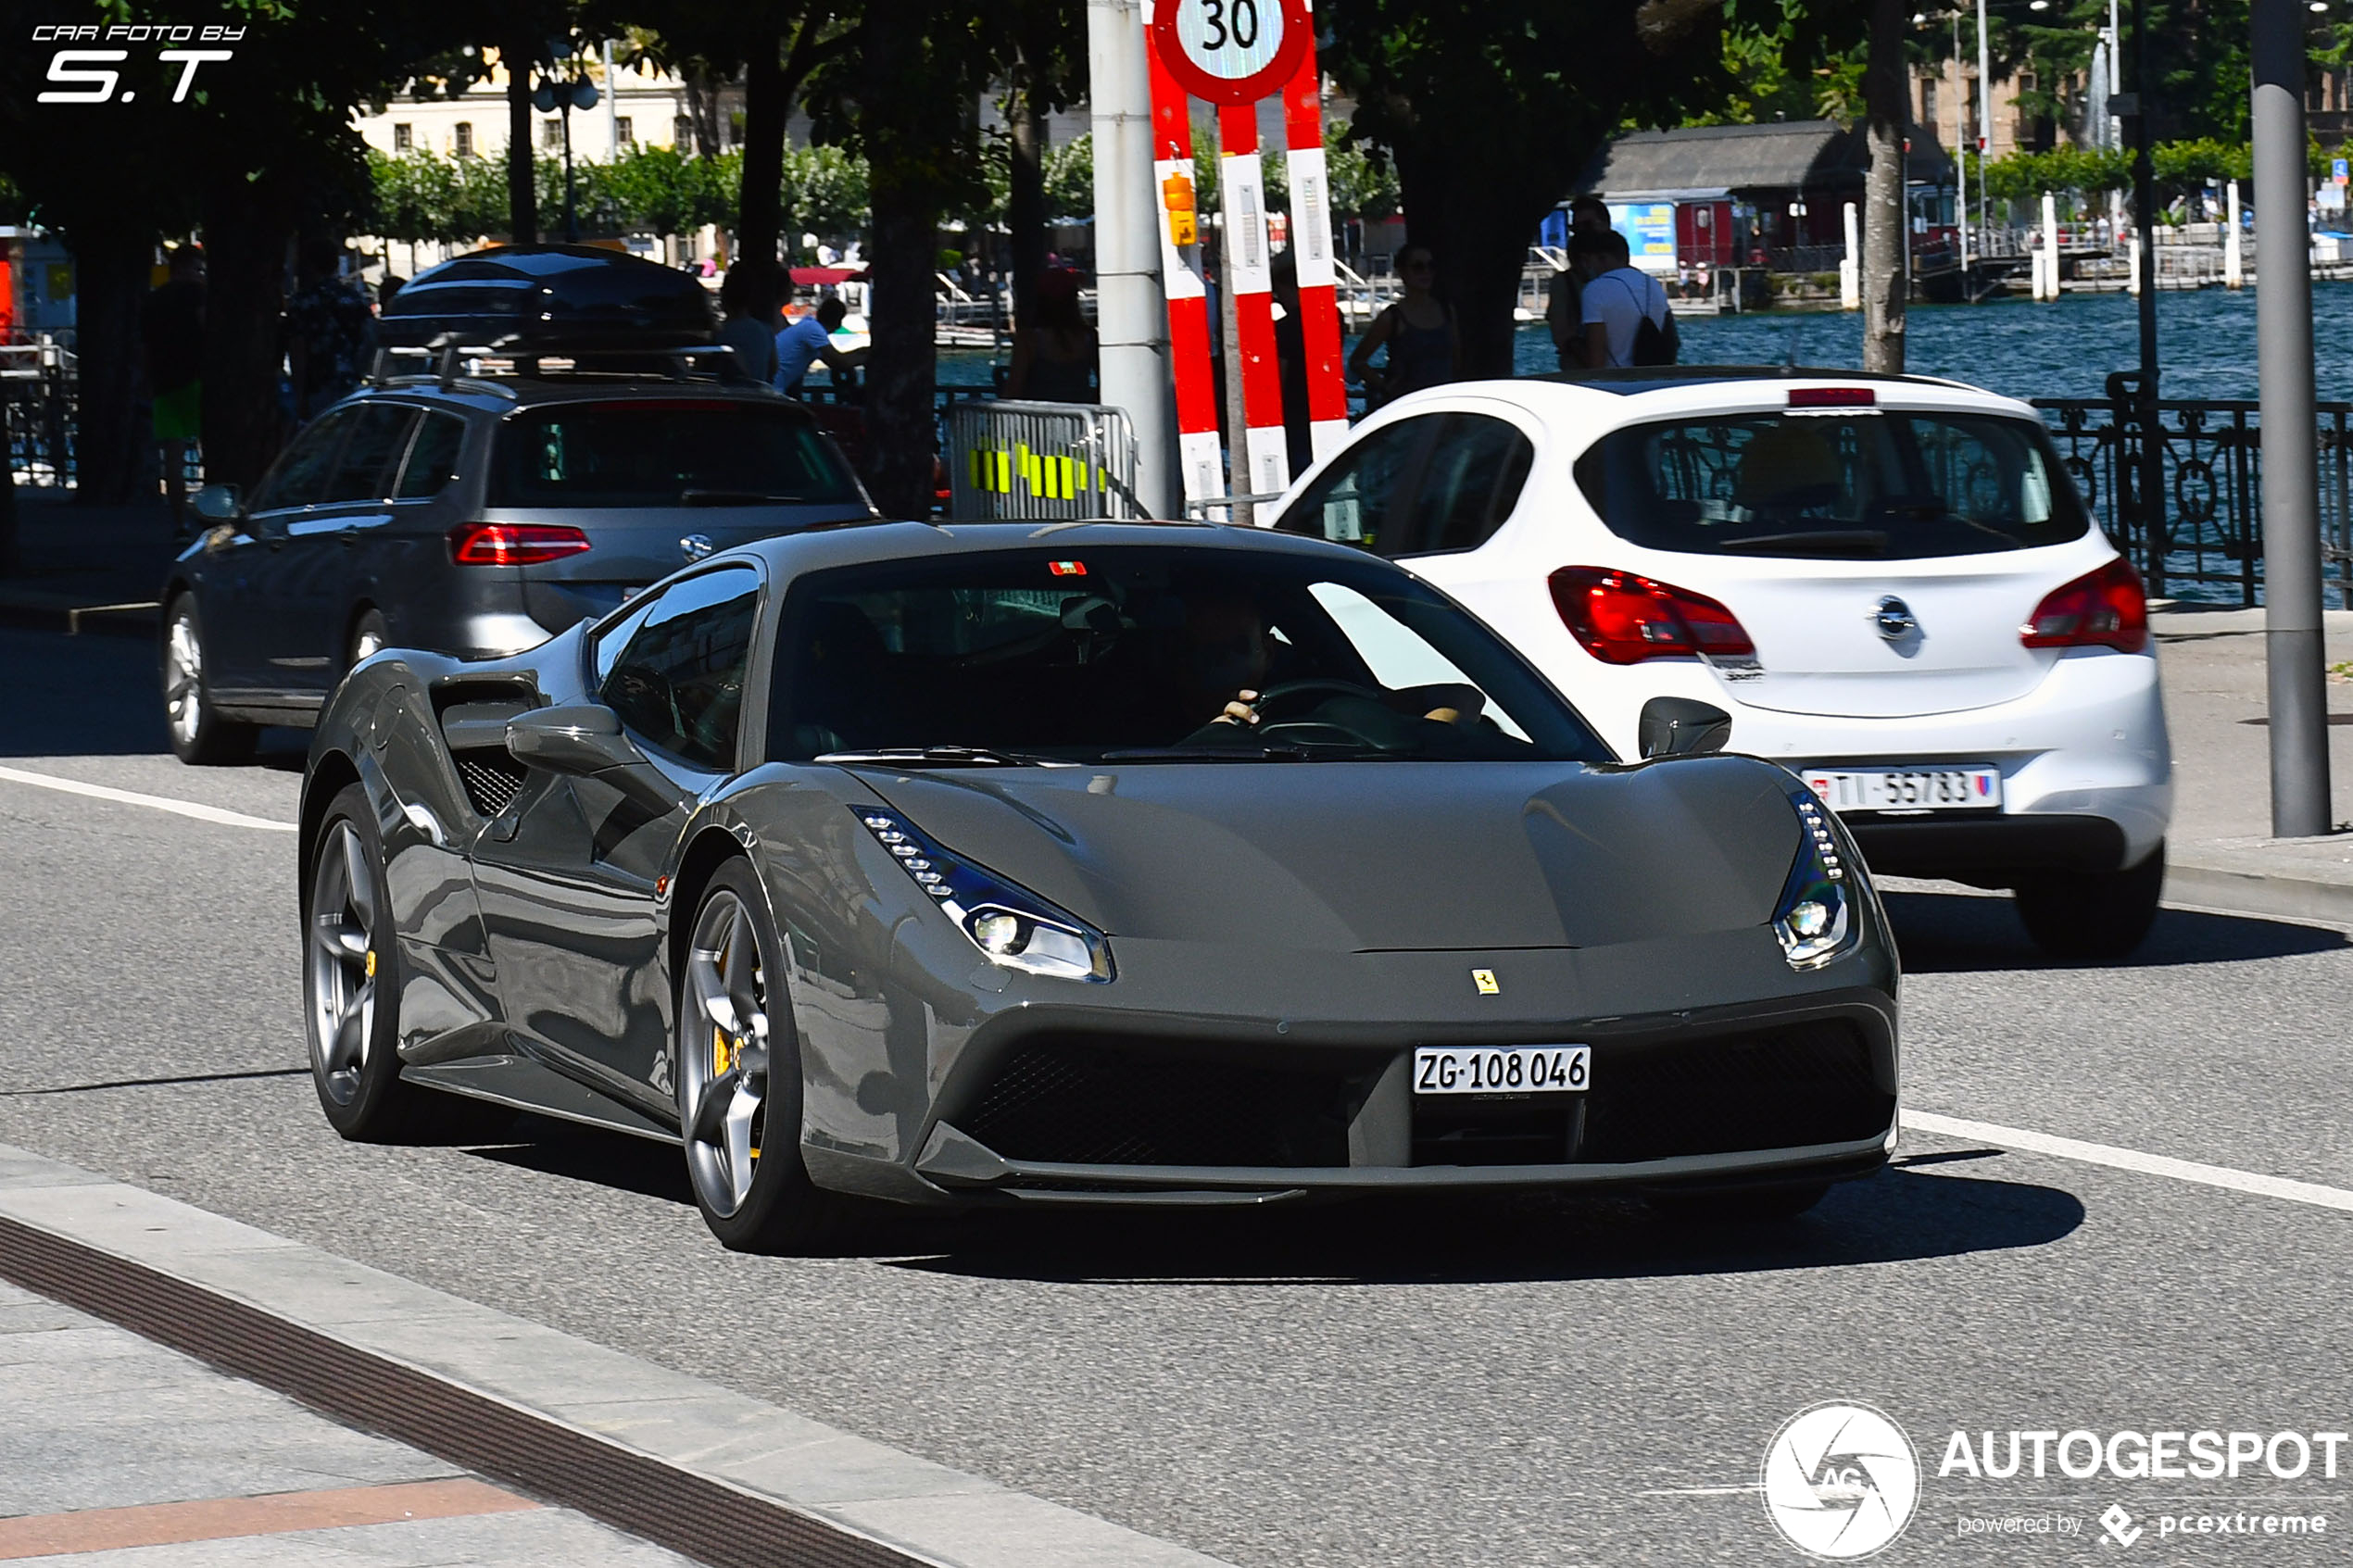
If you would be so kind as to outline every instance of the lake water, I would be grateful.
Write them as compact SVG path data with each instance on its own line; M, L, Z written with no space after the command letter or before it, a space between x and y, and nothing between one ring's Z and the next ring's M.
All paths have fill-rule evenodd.
M2104 397L2106 374L2138 365L2137 301L2126 295L2070 295L2054 303L2006 300L1975 306L1913 306L1907 313L1907 369L1916 373L1952 378L2011 395ZM2208 290L2161 293L2158 304L2162 394L2174 398L2256 398L2256 292ZM1692 364L1799 364L1832 368L1860 367L1862 313L1780 311L1680 320L1683 362ZM2353 401L2353 282L2326 282L2313 287L2317 387L2321 399ZM948 384L988 384L991 356L986 351L942 351L937 380ZM1534 323L1517 332L1515 365L1522 374L1555 370L1556 356L1543 326Z
M2107 373L2138 367L2137 299L2117 295L2070 295L2057 301L2005 300L1975 306L1912 306L1907 313L1906 369L1915 373L1951 378L2010 395L2103 397ZM2158 305L2161 395L2171 398L2257 398L2256 291L2207 290L2160 293ZM1680 320L1681 359L1690 364L1795 363L1831 368L1860 367L1862 313L1787 311ZM2315 367L2320 398L2353 401L2353 282L2313 285ZM1554 370L1556 361L1549 336L1539 325L1520 331L1516 358L1522 373Z

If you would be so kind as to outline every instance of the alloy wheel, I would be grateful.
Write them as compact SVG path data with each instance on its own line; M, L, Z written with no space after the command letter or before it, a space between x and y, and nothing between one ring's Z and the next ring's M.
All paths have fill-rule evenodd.
M203 721L203 649L193 616L183 608L174 615L167 634L165 688L168 723L176 741L184 748L194 745Z
M770 1025L763 968L750 913L737 895L722 888L703 905L689 948L680 1028L680 1093L689 1170L699 1196L711 1213L727 1217L741 1208L749 1195L760 1154L768 1089Z
M313 877L306 970L308 1001L312 1010L314 1063L322 1089L338 1104L348 1104L359 1094L374 1024L378 960L374 938L379 914L365 845L349 821L337 819L321 847Z

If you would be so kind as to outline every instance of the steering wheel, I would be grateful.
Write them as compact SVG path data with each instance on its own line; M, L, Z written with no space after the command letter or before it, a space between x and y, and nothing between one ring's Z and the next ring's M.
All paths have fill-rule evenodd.
M1329 696L1355 696L1379 704L1380 695L1360 684L1330 678L1308 678L1279 683L1263 690L1255 705L1263 721L1255 732L1264 736L1286 735L1295 740L1328 744L1360 744L1382 750L1394 749L1397 737L1372 734L1353 725L1326 718L1305 718L1302 712L1315 698ZM1281 720L1273 709L1300 710L1303 716Z
M1310 696L1353 696L1380 702L1380 694L1358 684L1332 678L1307 678L1282 682L1263 689L1254 706L1264 721L1274 719L1273 706L1279 704L1286 708L1308 706L1293 703L1290 699Z

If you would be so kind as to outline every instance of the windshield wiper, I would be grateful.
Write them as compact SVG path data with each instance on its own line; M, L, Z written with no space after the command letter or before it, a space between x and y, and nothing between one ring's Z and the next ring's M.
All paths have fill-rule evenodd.
M1076 767L1081 765L1069 759L1026 753L948 745L918 747L888 747L840 750L817 755L812 761L827 764L875 764L912 766L1010 766Z
M1817 551L1877 555L1885 553L1889 536L1882 531L1841 529L1790 532L1719 541L1716 547L1720 553L1802 553Z
M748 506L772 504L805 504L807 499L802 495L722 489L688 488L679 494L679 504L690 507Z
M1305 747L1279 743L1240 746L1181 745L1173 746L1127 748L1107 751L1101 755L1101 761L1299 761L1308 759L1311 754Z

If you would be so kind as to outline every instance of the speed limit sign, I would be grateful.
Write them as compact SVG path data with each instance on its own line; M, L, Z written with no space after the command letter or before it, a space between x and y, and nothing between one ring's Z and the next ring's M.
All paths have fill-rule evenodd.
M1222 106L1252 103L1281 92L1312 40L1312 21L1304 0L1155 0L1151 28L1153 45L1173 78L1193 95Z

